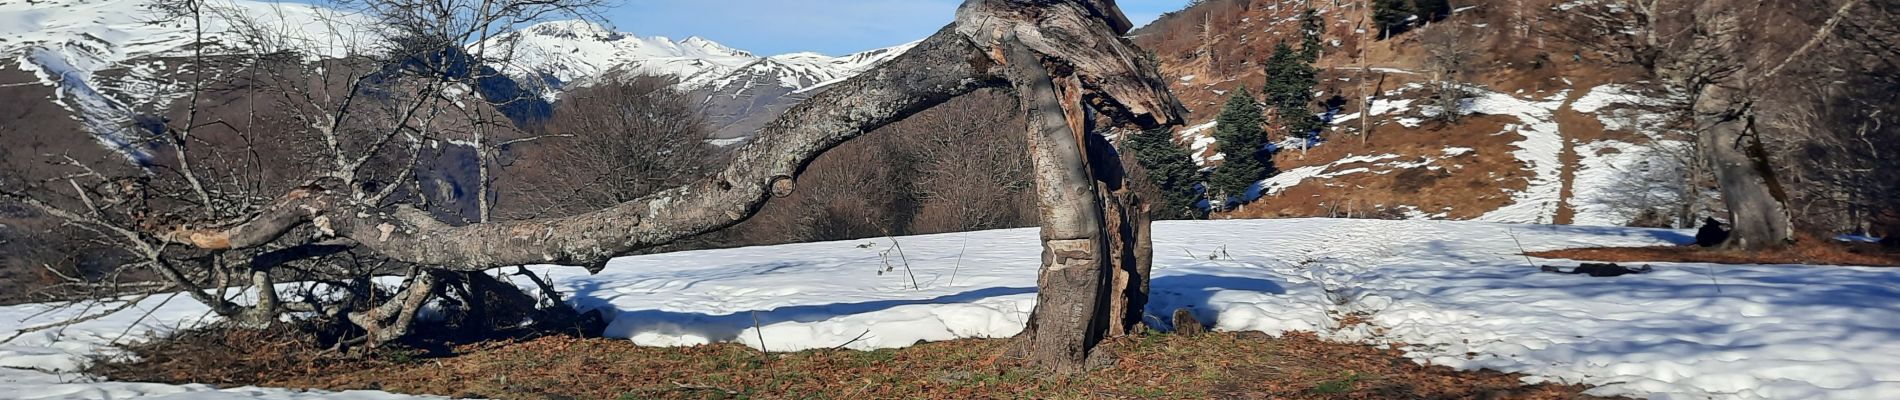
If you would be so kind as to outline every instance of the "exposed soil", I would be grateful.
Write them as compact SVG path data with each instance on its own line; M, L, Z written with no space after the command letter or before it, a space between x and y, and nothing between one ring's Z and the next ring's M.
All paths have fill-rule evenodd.
M1850 243L1826 240L1808 239L1788 248L1756 252L1751 252L1692 246L1669 246L1618 248L1586 248L1526 253L1534 257L1627 263L1638 262L1682 262L1728 264L1785 264L1871 266L1900 266L1900 250L1871 243Z
M767 355L733 343L673 348L642 347L625 340L552 337L454 346L439 355L414 350L386 349L350 356L323 353L293 334L254 332L190 332L172 340L137 348L142 362L103 365L98 371L119 380L194 382L335 390L374 389L404 393L511 399L926 398L1263 398L1314 399L1589 399L1583 386L1521 385L1520 376L1489 371L1461 372L1445 367L1417 365L1395 350L1322 341L1308 333L1276 338L1257 333L1214 333L1192 336L1150 333L1110 341L1103 349L1121 355L1113 366L1075 377L1049 377L1001 355L1007 340L966 340L921 344L910 348L872 351L827 350Z

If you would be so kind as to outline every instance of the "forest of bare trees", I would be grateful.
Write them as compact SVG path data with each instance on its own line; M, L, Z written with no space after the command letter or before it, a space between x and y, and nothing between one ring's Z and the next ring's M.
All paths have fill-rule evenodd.
M1669 150L1683 175L1685 192L1678 218L1685 220L1698 212L1701 196L1695 189L1707 183L1719 191L1721 214L1735 227L1730 246L1747 249L1780 247L1797 240L1798 232L1848 232L1871 233L1892 232L1894 185L1879 172L1892 165L1879 143L1892 143L1895 130L1884 123L1895 105L1888 94L1893 74L1880 72L1893 59L1895 2L1855 0L1755 3L1707 0L1621 0L1584 6L1559 15L1567 22L1545 30L1615 60L1646 66L1687 100L1668 112L1678 116L1695 138L1684 155Z

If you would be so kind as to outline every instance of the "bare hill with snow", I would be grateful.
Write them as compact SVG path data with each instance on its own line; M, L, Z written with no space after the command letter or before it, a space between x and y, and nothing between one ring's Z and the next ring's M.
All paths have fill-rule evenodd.
M1215 116L1228 95L1241 86L1258 93L1266 79L1263 65L1277 43L1300 47L1303 14L1309 5L1324 22L1315 99L1338 101L1323 115L1331 124L1322 131L1324 143L1302 152L1295 142L1285 142L1274 161L1283 173L1256 186L1259 199L1230 214L1236 217L1342 216L1601 225L1670 223L1686 191L1678 176L1682 163L1677 153L1688 136L1659 106L1683 100L1655 81L1647 70L1531 29L1528 21L1541 21L1537 30L1565 30L1556 16L1578 3L1546 0L1461 6L1449 18L1380 40L1364 2L1328 2L1209 0L1162 18L1135 33L1135 40L1154 53L1175 94L1191 109L1191 126L1180 131L1179 142L1192 146L1197 160L1211 167L1225 158L1212 136ZM1473 54L1460 73L1466 92L1454 110L1444 110L1430 86L1435 80L1423 35L1464 26L1461 46ZM1449 112L1460 115L1454 122L1439 117Z

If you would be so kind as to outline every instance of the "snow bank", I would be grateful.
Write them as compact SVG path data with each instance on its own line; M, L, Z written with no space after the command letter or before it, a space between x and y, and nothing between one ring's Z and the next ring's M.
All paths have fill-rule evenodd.
M1334 167L1358 163L1368 163L1391 159L1400 157L1394 154L1384 154L1373 156L1349 156L1325 165L1306 166L1283 171L1256 184L1247 197L1255 198L1277 194L1287 189L1298 185L1305 180L1317 178L1322 179L1331 178L1356 173L1369 171L1365 168L1355 168L1336 171L1331 171Z
M1602 278L1540 273L1520 256L1515 241L1532 251L1589 246L1659 245L1689 241L1686 232L1624 228L1508 225L1478 222L1299 219L1165 222L1155 224L1155 271L1149 314L1161 316L1186 307L1220 331L1315 331L1333 339L1398 344L1417 361L1463 368L1487 368L1531 374L1531 380L1602 385L1593 393L1669 399L1733 398L1754 399L1876 398L1900 391L1900 318L1900 270L1857 267L1658 265L1655 274ZM611 319L608 335L653 346L733 341L777 351L843 346L856 349L903 347L922 341L972 337L1005 337L1019 332L1033 304L1038 252L1033 228L899 238L905 258L880 256L893 241L876 239L647 255L616 259L598 276L572 268L542 267L578 307L603 310ZM135 315L76 326L61 334L10 344L0 361L19 366L42 352L80 354L97 350L60 345L105 342L127 329ZM44 373L13 370L0 378L0 393L49 393L74 387ZM187 323L202 310L181 298L165 305L134 332ZM45 320L27 317L45 305L0 306L0 334ZM1358 314L1371 324L1340 327L1338 317ZM240 388L268 393L285 399L296 393ZM101 393L64 398L106 398Z

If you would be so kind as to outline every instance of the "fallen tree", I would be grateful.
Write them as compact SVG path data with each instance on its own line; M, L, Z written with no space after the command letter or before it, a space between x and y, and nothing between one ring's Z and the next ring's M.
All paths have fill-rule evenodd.
M452 225L408 204L389 205L363 200L361 182L324 178L298 188L242 219L199 224L155 227L145 233L163 242L203 250L253 249L288 240L345 242L385 258L435 271L485 271L509 266L539 264L579 266L598 273L611 258L730 226L754 215L769 197L790 195L801 169L826 149L960 95L984 88L1011 88L1022 98L1041 218L1043 255L1037 305L1016 349L1033 362L1061 373L1081 371L1101 338L1125 333L1140 320L1146 296L1149 255L1147 205L1127 187L1115 148L1094 131L1099 120L1140 130L1178 124L1182 110L1141 52L1121 36L1133 27L1112 0L969 0L958 11L957 20L901 56L816 95L764 127L753 141L737 151L730 165L707 178L596 211L558 218ZM405 323L438 279L421 273L403 293L377 307L350 315L353 320ZM309 238L287 238L305 227L317 232Z

